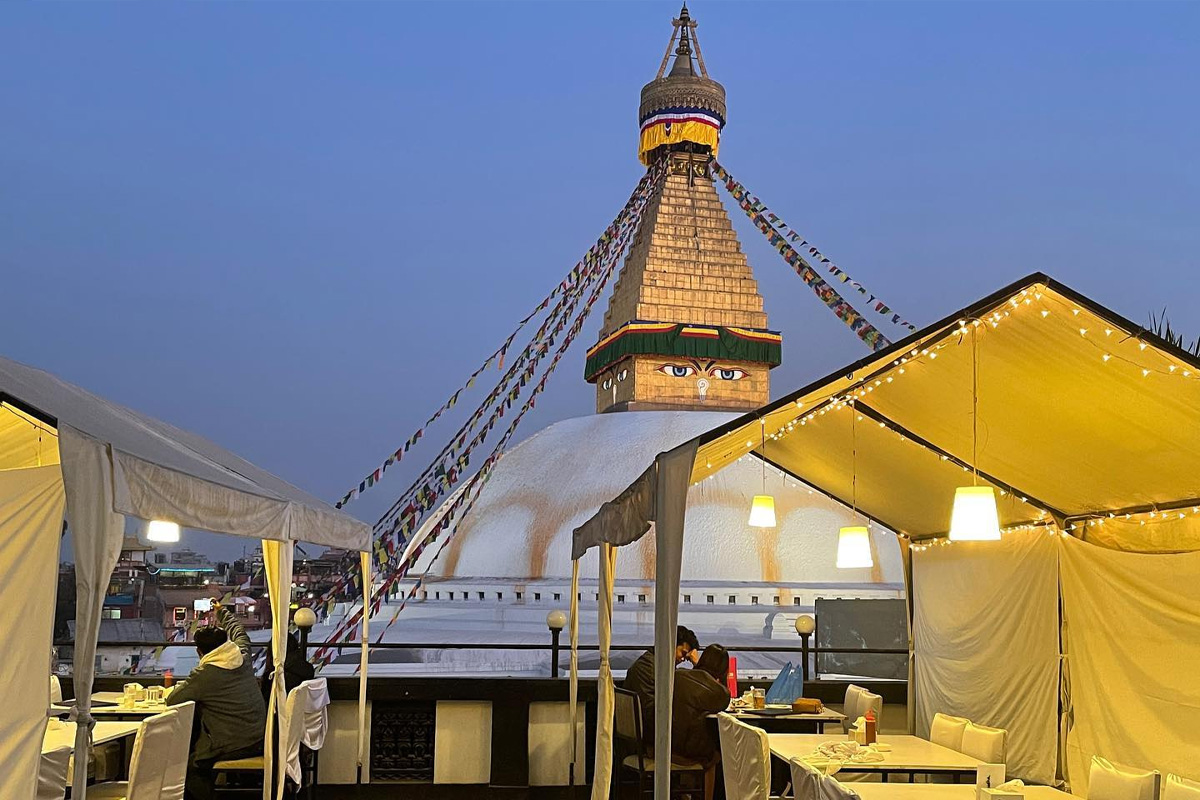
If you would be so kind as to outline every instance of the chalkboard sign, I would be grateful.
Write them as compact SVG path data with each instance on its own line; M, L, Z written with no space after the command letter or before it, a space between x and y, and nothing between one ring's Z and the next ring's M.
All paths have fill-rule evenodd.
M819 599L815 600L816 630L816 647L821 648L907 648L906 602L902 599ZM877 654L823 653L818 656L818 671L821 675L832 674L903 680L907 678L907 656L903 654Z

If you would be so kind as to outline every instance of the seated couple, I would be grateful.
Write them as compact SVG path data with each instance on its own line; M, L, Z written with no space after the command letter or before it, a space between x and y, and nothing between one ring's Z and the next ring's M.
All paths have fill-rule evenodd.
M715 727L707 716L727 710L731 699L726 682L729 666L729 655L723 646L713 643L701 651L696 635L686 627L678 626L674 659L677 666L687 661L694 665L691 669L677 669L675 673L672 712L672 760L678 763L700 764L705 767L705 798L712 798L715 782L715 768L720 759L720 749ZM651 747L654 739L655 718L654 653L653 647L640 656L627 672L622 687L639 695L643 719L643 736Z

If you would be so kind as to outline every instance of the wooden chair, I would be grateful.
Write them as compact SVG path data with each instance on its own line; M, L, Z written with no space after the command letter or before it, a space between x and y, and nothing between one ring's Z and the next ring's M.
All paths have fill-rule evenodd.
M621 776L625 770L633 770L637 775L637 795L639 799L648 793L653 794L653 777L658 766L657 759L644 739L639 695L624 689L614 688L614 744L618 746L616 761L618 765L618 795L623 784ZM697 775L703 781L704 768L696 764L680 764L672 761L669 767L673 778L677 773ZM647 786L647 775L651 779ZM672 793L677 792L673 786Z

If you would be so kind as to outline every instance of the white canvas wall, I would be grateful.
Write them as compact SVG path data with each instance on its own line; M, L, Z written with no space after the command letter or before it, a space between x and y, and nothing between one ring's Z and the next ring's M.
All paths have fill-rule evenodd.
M1062 541L1062 581L1065 636L1071 702L1066 743L1066 772L1073 793L1086 796L1088 764L1093 753L1132 766L1174 772L1200 780L1200 736L1196 731L1200 693L1200 552L1173 554L1144 554L1116 551L1071 539Z
M16 646L6 647L3 671L0 677L0 758L0 797L21 800L34 798L37 787L37 773L49 702L49 676L55 601L57 562L65 498L60 468L56 465L27 469L0 471L0 574L5 582L4 607L0 616L0 641Z
M999 542L959 542L913 551L913 568L916 734L927 737L934 712L943 712L1008 730L1007 755L1010 776L1040 783L1053 783L1056 767L1058 673L1058 537L1033 531L1009 533Z

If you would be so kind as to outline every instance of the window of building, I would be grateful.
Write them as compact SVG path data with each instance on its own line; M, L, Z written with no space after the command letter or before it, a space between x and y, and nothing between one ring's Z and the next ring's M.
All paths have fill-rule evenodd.
M435 599L440 599L440 591L435 591Z
M728 603L731 604L736 604L736 595L729 595L728 598Z
M167 563L167 558L165 553L154 553L154 564L162 564Z
M647 601L647 595L643 594L639 594L638 597L638 602L644 605Z
M617 595L617 602L620 603L624 603L625 601L625 596L626 595L621 594Z
M801 605L801 601L799 597L795 597L794 599L793 597L793 605L797 606Z
M464 601L469 600L469 592L463 590L462 594L462 598Z
M422 600L428 599L427 598L427 594L428 594L426 590L422 590Z
M480 600L484 600L485 596L485 592L481 591L480 591L476 594L478 594L478 599Z
M759 604L759 597L757 596L751 596L751 605L755 605Z
M520 602L523 598L523 593L519 591L515 592L515 599Z
M716 598L712 595L708 595L707 594L706 599L707 604L714 604Z
M773 604L777 606L780 605L781 601L779 596L774 596L773 600Z
M691 603L691 595L687 594L683 595L683 602L686 603Z
M498 601L503 599L503 593L501 592L496 592L496 598Z
M105 608L102 612L102 617L106 619L121 619L121 610L118 608Z
M536 601L540 601L541 599L541 593L539 592L535 592L534 595L534 600Z
M186 622L188 609L185 607L175 607L173 613L173 619L176 624L181 624Z
M561 593L554 593L553 596L554 601L560 601L561 599Z

